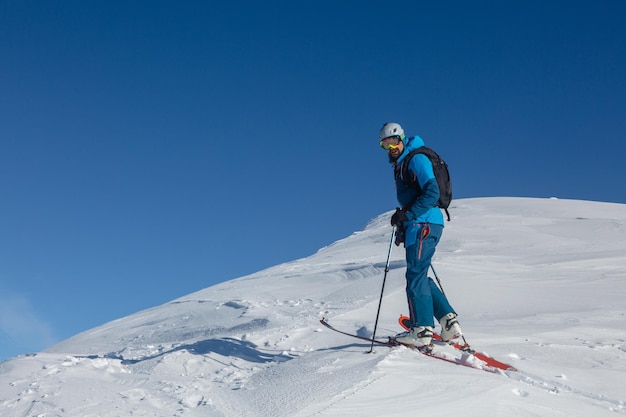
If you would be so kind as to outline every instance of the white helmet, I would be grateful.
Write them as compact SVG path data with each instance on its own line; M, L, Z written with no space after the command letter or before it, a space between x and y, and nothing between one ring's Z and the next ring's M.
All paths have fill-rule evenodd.
M397 123L389 122L391 123L385 123L382 127L379 134L380 141L388 137L395 136L400 136L403 140L405 137L404 131L401 126Z

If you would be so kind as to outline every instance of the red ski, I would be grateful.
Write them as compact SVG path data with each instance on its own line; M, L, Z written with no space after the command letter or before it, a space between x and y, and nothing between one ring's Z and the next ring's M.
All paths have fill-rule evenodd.
M424 355L455 364L494 373L500 373L503 371L517 371L514 367L502 363L491 358L484 354L478 353L467 346L463 347L459 344L442 342L438 334L437 336L439 340L435 339L431 345L419 348L412 345L403 344L399 342L392 337L388 337L386 340L380 339L375 339L340 330L334 327L323 317L319 322L329 329L348 336L380 345L391 347L403 346L418 351ZM489 359L489 361L485 361L482 357Z
M452 341L448 342L444 342L439 335L435 333L432 338L438 342L447 344L458 350L465 352L469 352L477 358L484 362L489 366L495 368L508 371L517 371L517 369L510 365L499 361L491 357L484 353L475 351L467 344L462 344ZM406 330L410 329L409 325L410 321L409 316L401 315L398 320L399 324Z

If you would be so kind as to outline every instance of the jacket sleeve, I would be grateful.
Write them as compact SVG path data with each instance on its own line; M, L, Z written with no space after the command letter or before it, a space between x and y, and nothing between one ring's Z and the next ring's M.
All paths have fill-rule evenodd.
M409 166L409 170L419 184L422 191L420 195L407 211L407 217L411 220L418 218L437 205L440 193L439 188L433 170L432 164L426 155L418 154L411 159Z

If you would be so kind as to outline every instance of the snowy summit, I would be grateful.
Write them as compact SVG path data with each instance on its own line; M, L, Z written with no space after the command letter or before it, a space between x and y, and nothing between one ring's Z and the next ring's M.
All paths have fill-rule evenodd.
M0 363L0 417L226 416L231 417L385 416L410 415L483 417L488 416L610 416L626 414L626 230L626 205L557 199L504 198L478 198L455 201L433 264L449 299L454 303L467 340L476 349L516 367L518 371L485 372L431 358L405 347L377 346L371 354L369 343L328 330L318 322L324 316L337 328L364 336L372 335L392 229L388 212L371 221L365 229L318 251L311 256L229 281L92 329L36 354L20 356ZM406 312L403 247L393 247L376 336L385 337L402 331L396 319Z

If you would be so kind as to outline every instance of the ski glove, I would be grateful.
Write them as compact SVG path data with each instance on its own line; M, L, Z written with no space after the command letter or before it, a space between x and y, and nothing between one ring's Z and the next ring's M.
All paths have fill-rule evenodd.
M405 231L403 226L399 226L398 228L397 226L395 237L395 245L398 246L399 246L405 242Z
M404 209L397 208L395 213L392 215L391 220L391 225L396 227L400 227L403 226L404 222L410 221Z

